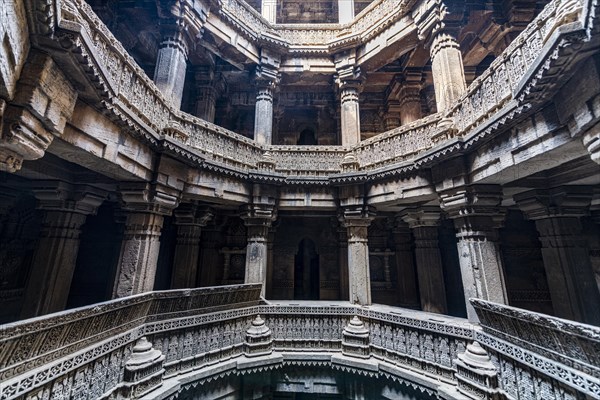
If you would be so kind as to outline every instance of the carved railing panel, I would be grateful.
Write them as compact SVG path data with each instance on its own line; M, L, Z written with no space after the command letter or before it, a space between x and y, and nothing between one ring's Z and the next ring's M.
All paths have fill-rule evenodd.
M214 311L256 304L259 300L260 292L260 285L244 285L147 293L80 309L37 318L24 322L4 325L0 331L0 380L4 382L41 366L50 364L68 354L74 354L90 345L107 339L122 336L132 338L131 331L142 326L147 321L155 321L205 312ZM44 371L31 374L32 382L47 379L48 372Z
M596 398L600 398L600 328L529 311L476 299L470 299L480 320L483 331L477 332L475 338L492 351L493 360L501 372L501 385L511 398L519 398L525 393L536 393L536 398L568 398L578 392ZM553 381L561 382L566 386L554 385Z

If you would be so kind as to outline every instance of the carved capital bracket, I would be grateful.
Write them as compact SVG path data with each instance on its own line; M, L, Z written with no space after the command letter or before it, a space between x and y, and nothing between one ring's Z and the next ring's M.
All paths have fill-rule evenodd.
M417 34L419 39L425 41L429 46L435 35L444 29L445 25L444 21L445 17L448 13L447 7L442 0L422 0L414 9L412 13L412 17L417 29Z
M31 190L38 201L37 208L47 211L54 211L75 213L85 215L94 215L99 207L108 196L108 192L88 185L76 185L61 181L35 181Z
M179 226L195 226L202 227L207 225L210 220L215 216L214 211L210 207L200 206L194 203L181 204L173 213L175 218L175 224Z
M36 51L32 51L27 62L24 67L22 78L18 83L15 98L11 103L4 103L1 110L2 120L0 135L0 171L14 172L20 169L24 160L34 160L42 157L55 136L61 136L67 120L71 117L77 98L77 94L53 61L48 55Z
M600 124L598 124L586 132L582 136L582 140L583 144L586 148L592 160L600 165Z
M458 236L476 236L495 237L497 228L501 227L504 220L504 210L500 207L503 197L502 187L498 185L471 185L457 188L441 193L440 198L441 207L455 223L455 227L458 232Z
M157 183L153 184L145 182L126 182L119 185L119 190L124 206L123 208L129 211L143 213L148 213L160 215L171 215L172 211L176 208L179 203L181 193L176 190Z
M255 71L255 81L259 94L264 91L268 91L272 95L279 85L281 77L279 70L281 61L280 56L275 54L264 48L261 49L260 62Z
M424 207L411 208L403 210L399 216L401 220L408 224L411 229L419 227L436 227L439 225L441 217L441 210L439 207L431 206L422 206Z
M580 217L589 215L590 211L590 206L593 195L593 188L586 186L563 186L550 189L537 189L518 194L513 197L515 201L528 219L534 220L555 217Z

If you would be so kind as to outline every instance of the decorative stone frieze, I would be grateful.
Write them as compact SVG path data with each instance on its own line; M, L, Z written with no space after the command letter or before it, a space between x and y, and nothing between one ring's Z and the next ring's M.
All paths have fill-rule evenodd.
M34 194L38 200L38 208L44 211L40 236L34 255L21 311L22 318L28 318L40 315L63 310L66 306L79 248L79 237L87 216L95 213L108 194L104 191L87 185L74 185L59 181L50 181L46 182L38 182L33 189Z
M244 345L244 354L248 357L255 357L268 355L272 353L273 349L273 341L271 331L259 314L252 321L251 326L246 331L246 335Z
M447 313L447 303L442 260L438 238L438 228L440 220L440 214L441 210L437 207L421 207L404 210L401 214L402 219L408 224L412 231L414 238L415 247L414 252L415 256L421 307L423 311L439 313L443 314Z
M215 214L210 209L205 207L200 207L193 203L180 205L174 212L175 222L177 226L177 239L172 269L171 288L175 289L182 288L190 288L196 286L199 258L201 230Z
M18 82L13 101L9 102L2 102L0 141L0 171L14 172L20 169L24 160L34 160L42 157L55 136L60 136L63 132L66 122L70 118L74 108L77 96L71 85L49 55L33 50L23 68L23 78Z
M125 398L132 399L137 399L142 397L153 390L162 385L163 377L165 371L163 364L165 357L160 350L154 349L151 343L144 336L136 342L131 354L125 363L123 382L123 386L119 391Z
M364 322L355 315L352 318L345 327L343 331L342 348L342 354L347 356L366 359L370 358L370 350L369 329L365 327Z
M455 361L457 369L456 376L458 383L458 390L471 399L499 400L503 398L498 388L498 372L485 349L476 341L467 346L466 351L458 356Z
M583 186L564 186L546 190L539 189L517 194L514 199L527 217L535 221L542 247L542 255L554 311L560 317L593 324L600 324L600 314L598 314L596 305L600 303L600 296L589 257L589 247L579 218L589 215L593 193L592 188Z
M502 188L496 185L474 185L460 187L444 192L440 196L442 208L454 222L458 241L457 245L469 320L476 321L477 316L469 302L469 298L475 298L488 300L503 304L508 302L497 229L501 227L504 216L499 207L503 197Z

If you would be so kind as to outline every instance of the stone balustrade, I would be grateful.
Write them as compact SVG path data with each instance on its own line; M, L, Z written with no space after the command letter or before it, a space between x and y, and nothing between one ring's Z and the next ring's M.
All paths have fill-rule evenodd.
M443 394L446 399L477 398L482 393L496 393L507 399L532 398L568 399L586 395L596 398L600 392L597 357L600 331L594 327L479 300L472 300L482 326L458 318L381 305L362 307L343 302L287 302L259 303L260 285L239 285L197 289L151 292L6 325L0 330L0 399L29 398L75 398L83 392L90 398L115 398L119 395L153 391L153 398L165 398L176 391L223 374L245 374L296 363L317 362L319 366L347 369L402 381L433 394ZM474 360L479 360L485 368L478 368ZM258 349L260 357L251 352Z
M532 107L525 94L535 92L536 85L548 84L541 74L576 59L576 52L560 52L574 36L583 42L582 33L596 16L592 3L575 0L553 0L493 63L491 67L472 83L465 93L442 119L440 115L432 115L405 126L383 133L351 147L331 146L321 148L273 146L261 145L236 133L173 109L156 87L84 1L80 0L61 1L61 13L59 41L76 58L101 97L99 106L133 133L155 144L162 140L168 149L196 162L219 166L231 173L241 174L277 171L294 179L304 176L327 179L333 175L374 173L399 163L416 167L426 158L436 157L436 151L446 152L445 143L456 137L469 138L484 131L489 135L499 130L501 125L516 119ZM382 0L373 3L356 18L352 26L369 25L364 21L402 14L403 3L389 0ZM249 7L245 4L239 14L260 22L264 32L276 32L255 12L246 12ZM265 151L269 151L276 166L265 169L260 161ZM343 165L350 155L356 163L356 168L346 170ZM237 0L227 0L228 7L243 7ZM334 28L327 26L322 29L330 34ZM354 33L363 28L345 27ZM282 31L293 29L288 26L281 26ZM458 150L463 142L454 145ZM299 32L307 27L298 26Z

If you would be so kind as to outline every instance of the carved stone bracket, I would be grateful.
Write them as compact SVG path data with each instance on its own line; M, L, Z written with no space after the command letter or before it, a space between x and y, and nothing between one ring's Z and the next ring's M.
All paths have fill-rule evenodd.
M76 93L55 64L50 56L36 51L32 51L22 73L23 78L19 81L13 102L5 104L3 111L0 138L0 171L14 172L20 169L24 160L34 160L42 157L55 136L61 136L67 120L71 117L77 97Z

